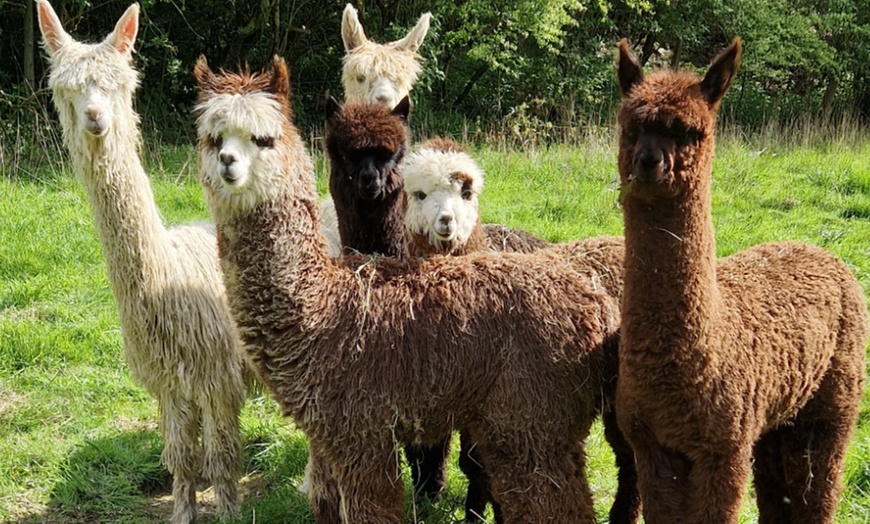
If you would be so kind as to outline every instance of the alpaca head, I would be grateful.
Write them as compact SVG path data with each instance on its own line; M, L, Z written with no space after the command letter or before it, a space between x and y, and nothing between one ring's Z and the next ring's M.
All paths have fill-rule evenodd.
M422 69L420 63L421 57L417 52L429 29L431 13L423 14L415 26L404 38L385 44L379 44L368 40L360 23L356 9L348 3L343 13L341 31L346 53L343 60L342 81L345 91L345 100L350 101L366 100L373 103L380 103L392 108L403 98L408 95Z
M620 128L619 169L624 193L646 200L661 198L671 198L696 187L708 177L712 160L716 112L738 69L741 55L741 44L739 38L735 38L731 45L714 59L703 79L689 72L661 71L646 76L625 40L619 45L618 76L621 99L621 106L618 117Z
M397 173L397 169L407 150L409 138L408 123L410 112L410 101L406 96L392 110L380 104L364 102L349 102L342 107L332 97L327 100L327 130L326 145L331 164L330 191L336 196L352 190L355 197L364 200L374 200L383 198L385 194L398 190L401 180Z
M92 138L105 136L120 118L119 111L125 108L132 108L132 96L138 84L138 75L132 66L132 52L138 29L139 5L134 3L123 14L112 32L99 44L88 44L75 41L63 28L57 15L47 0L37 0L39 26L42 33L44 46L50 58L51 68L49 83L65 132Z
M199 86L198 102L194 110L200 149L200 180L211 202L222 202L239 211L248 211L272 195L276 187L292 190L292 181L282 180L294 165L298 134L291 122L289 71L283 58L275 56L269 70L257 73L245 70L237 74L223 71L215 73L209 67L205 57L200 56L193 71Z
M434 139L425 143L415 152L409 154L402 167L407 205L404 222L407 235L419 235L441 252L448 252L466 243L479 221L478 197L483 188L483 172L471 157L451 140Z

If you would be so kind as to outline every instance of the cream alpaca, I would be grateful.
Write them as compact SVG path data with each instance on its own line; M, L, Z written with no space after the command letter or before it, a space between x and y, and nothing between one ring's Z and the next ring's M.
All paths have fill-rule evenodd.
M506 522L573 522L594 520L591 496L585 481L583 443L600 399L605 347L615 341L618 305L610 295L619 276L603 270L596 256L614 247L603 245L598 253L582 252L576 245L563 245L531 255L489 253L408 261L356 256L331 259L318 228L319 214L311 161L289 116L289 74L283 60L276 58L271 73L256 75L213 74L202 59L194 71L201 87L198 114L201 180L217 225L222 265L232 308L247 352L283 410L308 436L313 456L311 499L316 513L320 510L318 488L334 478L341 499L340 516L344 522L397 523L402 520L403 489L396 454L397 442L431 443L456 427L470 432L487 466L496 500L501 504ZM232 135L249 141L254 120L273 127L251 158L246 177L221 157L222 146Z
M342 79L346 101L366 101L383 104L391 108L396 106L401 99L408 96L422 69L418 51L429 29L431 14L427 12L421 16L414 28L402 39L385 44L379 44L368 39L359 21L357 11L351 4L347 4L343 13L341 31L346 54L343 60Z
M164 228L139 157L140 141L139 118L133 109L133 94L138 84L138 74L131 66L133 46L138 29L138 3L128 8L110 35L100 44L77 43L65 31L47 0L38 0L39 23L52 66L49 81L62 125L64 140L78 175L86 189L96 222L121 322L125 356L133 378L157 399L164 445L163 461L173 476L174 511L171 522L181 524L196 520L196 483L201 474L213 482L219 511L226 515L238 509L237 483L242 470L238 415L244 401L243 363L237 333L231 319L219 268L214 230L202 227Z

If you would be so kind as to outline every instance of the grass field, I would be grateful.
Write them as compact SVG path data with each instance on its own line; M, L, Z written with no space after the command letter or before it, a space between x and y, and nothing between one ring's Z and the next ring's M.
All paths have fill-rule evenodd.
M145 523L165 521L171 508L169 475L159 462L162 443L156 428L156 403L130 379L122 356L120 328L91 214L81 185L59 166L48 166L35 176L0 178L0 369L0 522L110 522ZM845 259L870 295L870 140L852 140L811 147L796 147L762 139L729 138L720 142L714 170L714 216L720 256L769 240L796 240L823 246ZM474 152L488 174L482 202L483 220L520 227L554 241L604 234L621 234L622 224L617 198L614 139L591 137L582 147L563 146L520 153L483 149ZM242 417L245 464L243 522L313 522L306 499L296 491L308 455L304 436L279 415L273 400L257 396L247 402ZM147 156L158 205L169 225L209 218L194 172L195 158L190 148L163 148ZM866 397L846 467L846 488L838 515L838 523L870 523L870 397ZM588 443L590 477L600 521L605 521L615 483L611 456L597 425ZM459 521L465 485L453 462L450 491L437 506L416 507L408 496L408 521L439 523ZM756 521L750 490L741 521Z

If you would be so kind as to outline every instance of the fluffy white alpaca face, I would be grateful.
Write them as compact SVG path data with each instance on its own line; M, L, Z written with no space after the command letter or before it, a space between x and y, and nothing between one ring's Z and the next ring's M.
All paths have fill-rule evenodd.
M118 22L114 31L100 44L86 44L75 41L65 32L55 12L47 1L41 0L38 4L38 18L45 48L51 58L51 71L49 77L49 85L53 92L55 103L65 128L90 137L101 137L108 133L115 121L116 112L113 104L127 104L138 85L138 75L131 65L133 44L137 35L139 9L137 4L130 6Z
M387 44L379 44L368 40L359 21L357 11L348 3L343 14L341 31L344 44L347 52L343 60L342 79L346 101L364 101L383 104L392 108L410 92L422 69L420 62L421 58L417 52L429 29L431 14L425 13L404 38Z
M404 187L407 197L407 206L405 214L405 226L407 230L427 237L432 245L439 248L449 245L461 245L467 242L479 219L478 197L483 187L483 172L468 154L460 152L447 152L429 149L422 149L408 156L403 167Z
M215 94L197 106L197 131L201 146L200 157L200 170L202 179L220 198L237 203L244 208L250 208L261 202L270 191L275 177L282 169L284 156L281 142L285 122L280 103L269 93L261 91L243 94Z

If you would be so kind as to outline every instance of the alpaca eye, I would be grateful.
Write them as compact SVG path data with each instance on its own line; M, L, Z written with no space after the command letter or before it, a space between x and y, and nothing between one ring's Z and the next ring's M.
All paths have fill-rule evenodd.
M361 83L365 82L366 78L366 76L364 75L358 75L356 78L356 79L358 83Z
M425 200L427 196L425 192L419 191L418 191L414 193L415 197L420 201L421 201Z
M470 189L466 189L462 191L461 195L464 200L470 200L472 196L472 192Z
M223 144L223 140L222 136L218 135L218 136L207 136L208 145L212 148L217 149L221 148L222 144Z
M251 139L258 147L263 148L270 148L274 147L274 138L269 136L265 137L258 137L252 136Z

